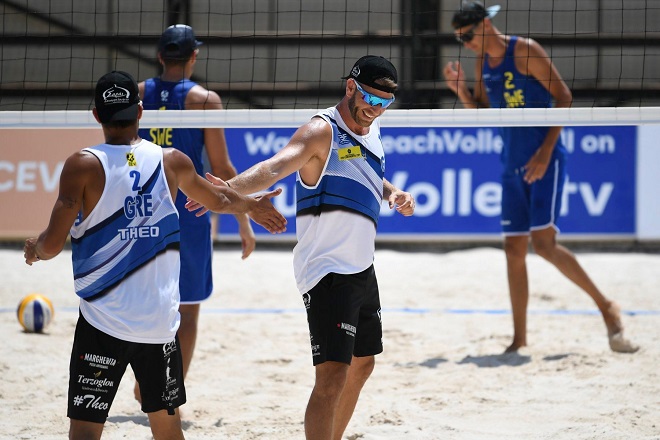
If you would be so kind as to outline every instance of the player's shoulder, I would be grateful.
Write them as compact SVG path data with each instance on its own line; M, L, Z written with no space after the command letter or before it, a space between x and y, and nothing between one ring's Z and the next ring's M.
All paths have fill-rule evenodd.
M188 91L185 102L186 109L222 109L222 102L219 94L214 91L209 90L198 84L197 84Z
M319 149L324 151L331 141L333 133L333 129L329 121L320 115L316 114L308 122L300 127L299 128L294 135L295 139L301 141L307 148L314 149Z
M542 55L546 53L540 43L533 39L528 37L524 37L518 36L515 48L515 54L519 56L527 56Z
M140 96L140 97L144 97L144 94L146 85L146 81L142 81L138 83L138 89Z
M62 176L69 178L73 176L80 177L88 175L97 175L103 168L97 156L88 150L83 149L72 153L65 161L62 171Z

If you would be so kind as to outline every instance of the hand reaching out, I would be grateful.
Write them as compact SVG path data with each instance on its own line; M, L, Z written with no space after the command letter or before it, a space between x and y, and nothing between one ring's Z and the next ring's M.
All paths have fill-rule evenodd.
M388 198L390 210L396 206L396 210L401 214L405 216L412 216L414 212L415 206L415 202L414 198L410 193L402 191L394 191Z

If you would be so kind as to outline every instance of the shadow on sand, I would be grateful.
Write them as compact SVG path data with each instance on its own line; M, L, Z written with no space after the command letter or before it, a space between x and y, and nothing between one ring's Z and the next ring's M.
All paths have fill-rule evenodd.
M506 366L512 366L514 367L523 365L531 362L531 356L521 355L515 352L508 353L492 355L476 356L467 356L459 362L456 362L460 365L467 364L474 364L481 368L492 368Z

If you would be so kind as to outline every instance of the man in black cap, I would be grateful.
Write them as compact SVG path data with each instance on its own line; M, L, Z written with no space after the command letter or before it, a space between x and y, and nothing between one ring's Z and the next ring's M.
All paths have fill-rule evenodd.
M345 96L337 105L320 111L306 124L298 129L285 147L272 157L255 165L226 183L242 194L250 194L270 187L283 178L297 171L296 198L296 230L298 242L294 250L294 274L307 311L313 364L316 370L316 381L305 413L305 432L308 440L340 439L352 415L362 388L374 368L376 355L383 350L379 292L373 265L376 229L383 199L404 216L412 216L415 205L412 195L397 188L385 178L385 158L380 136L379 118L394 101L397 88L397 72L393 64L383 57L369 55L358 59L346 77Z
M243 196L223 185L212 185L197 174L192 162L186 155L172 148L164 149L138 137L138 124L142 111L137 84L130 74L115 70L100 78L96 86L94 116L102 126L105 143L81 150L67 158L61 173L58 198L53 208L48 226L38 237L26 239L23 255L28 265L53 258L61 252L70 233L75 291L80 298L79 315L71 355L67 415L70 419L70 439L100 439L111 406L126 368L130 364L142 391L142 409L148 416L154 439L183 439L178 407L186 402L181 353L176 333L179 326L179 222L174 200L178 188L216 212L237 214L246 213L273 233L284 232L286 221L269 200L281 191L274 191L257 198Z
M215 110L224 108L218 93L206 89L191 80L199 51L202 42L198 41L192 28L184 23L168 27L162 34L158 46L158 59L162 67L161 75L139 83L140 92L145 110ZM188 371L193 357L198 331L198 321L201 303L210 297L213 290L212 257L217 215L196 217L185 209L186 195L179 193L176 199L176 205L180 215L181 233L181 271L180 285L181 301L180 312L182 317L179 335L183 355L184 377ZM152 128L140 130L140 136L164 147L174 147L187 154L193 162L198 173L203 176L205 168L204 156L208 157L208 164L211 172L225 180L235 176L237 171L230 159L223 128ZM256 239L248 217L242 214L236 216L243 248L242 259L247 258L255 248ZM135 385L135 396L139 401L139 388Z
M571 252L556 241L563 186L566 174L565 165L566 152L560 137L561 126L549 127L503 127L499 129L503 141L502 162L504 167L502 177L502 224L514 328L513 340L505 351L514 352L527 345L526 330L526 315L529 293L526 258L530 238L536 253L554 265L568 278L581 288L594 300L602 315L607 329L610 348L618 352L634 352L639 348L623 337L623 327L617 305L602 294ZM467 108L491 107L496 108L544 108L555 107L571 107L572 94L543 48L535 40L502 34L491 21L499 10L499 6L484 7L480 2L464 3L454 15L452 23L457 41L477 54L474 91L469 90L459 61L446 64L444 75L448 86Z

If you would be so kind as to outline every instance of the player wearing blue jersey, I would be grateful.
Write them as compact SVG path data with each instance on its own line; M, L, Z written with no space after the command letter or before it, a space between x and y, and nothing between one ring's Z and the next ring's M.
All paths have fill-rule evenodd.
M53 208L48 226L38 237L26 239L23 255L28 265L55 257L63 248L70 233L71 239L75 292L80 298L80 311L71 353L67 415L70 419L70 439L100 439L111 406L126 368L130 363L142 392L142 410L147 413L154 439L183 439L178 407L186 402L181 353L176 335L180 323L179 304L179 223L174 198L178 187L216 212L249 215L273 233L284 232L286 221L269 200L281 191L274 191L260 198L245 197L230 189L220 181L212 185L197 174L192 162L186 155L172 148L164 149L138 137L138 121L143 113L137 83L128 73L115 71L100 78L96 86L94 116L102 126L105 143L81 150L67 158L61 173L58 198Z
M162 68L161 75L139 83L140 93L145 110L217 110L223 108L221 99L217 93L208 90L191 80L201 44L190 26L179 24L168 27L161 35L158 48L158 58ZM210 213L197 217L185 209L186 195L179 191L176 200L181 230L181 270L180 285L181 303L180 307L181 325L178 333L181 343L184 377L187 373L193 357L197 337L200 303L209 298L213 290L212 268L213 234ZM231 161L222 128L146 128L140 130L140 136L163 147L173 147L183 152L191 158L198 174L204 175L203 153L205 148L211 172L224 180L234 177L237 172ZM256 240L248 217L242 214L236 216L243 248L242 258L247 258L255 248ZM139 391L136 385L135 394L139 401Z
M535 252L554 265L568 278L581 288L594 300L604 319L611 349L618 352L634 352L638 348L623 337L623 327L617 305L602 294L570 251L556 242L558 216L561 208L562 192L565 179L565 149L560 140L561 127L501 127L499 130L503 140L502 161L502 225L514 329L513 340L505 352L515 351L527 345L526 320L529 291L526 264L526 256L530 237ZM555 107L571 107L572 94L543 48L535 40L502 34L490 20L500 10L499 6L484 7L480 2L467 2L455 14L452 21L456 38L463 46L477 54L474 91L469 89L459 62L449 62L444 69L444 75L448 86L467 108L491 107L496 108L544 108Z
M388 200L389 206L405 216L413 215L415 203L412 195L397 188L385 178L385 158L380 135L379 117L393 101L398 82L396 68L383 57L369 55L359 59L346 77L345 97L336 106L320 111L306 124L298 129L285 147L272 157L255 165L226 183L243 194L249 194L269 187L290 174L297 172L296 209L297 244L294 250L294 274L307 311L313 364L316 370L316 381L305 413L305 431L307 439L322 440L341 439L355 408L361 390L374 368L376 355L383 351L379 292L373 265L376 230L382 200Z

